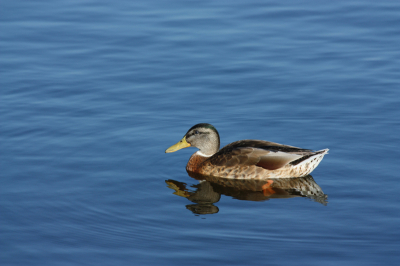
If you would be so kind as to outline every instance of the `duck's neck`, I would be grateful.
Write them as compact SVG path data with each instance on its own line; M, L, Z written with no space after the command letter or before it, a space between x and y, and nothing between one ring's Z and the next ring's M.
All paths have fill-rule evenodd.
M186 170L192 172L199 173L200 167L201 164L210 157L212 155L208 156L204 154L199 151L198 151L192 155L189 160L186 167Z

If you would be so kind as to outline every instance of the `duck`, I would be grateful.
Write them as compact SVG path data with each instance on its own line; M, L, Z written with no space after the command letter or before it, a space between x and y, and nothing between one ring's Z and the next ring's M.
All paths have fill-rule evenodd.
M234 179L259 179L264 180L282 178L302 177L310 174L319 164L329 149L325 149L316 151L277 143L268 141L247 139L233 142L220 149L220 137L218 132L213 125L206 123L199 123L190 128L179 142L166 149L165 153L171 153L187 147L195 147L199 149L190 158L185 169L189 172L209 176Z

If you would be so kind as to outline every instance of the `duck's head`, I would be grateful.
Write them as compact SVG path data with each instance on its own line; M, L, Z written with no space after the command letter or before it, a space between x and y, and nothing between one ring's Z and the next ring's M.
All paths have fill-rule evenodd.
M220 144L220 140L219 135L215 127L210 124L204 123L200 123L190 128L183 138L179 142L169 148L164 152L169 153L174 152L183 148L189 147L193 146L198 148L202 154L207 155L205 156L210 156L214 154L219 150Z

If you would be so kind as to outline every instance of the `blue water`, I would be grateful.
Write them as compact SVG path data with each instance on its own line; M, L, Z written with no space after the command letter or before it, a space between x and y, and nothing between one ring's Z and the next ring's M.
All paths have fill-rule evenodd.
M0 213L0 265L372 265L398 265L400 258L399 150L400 146L400 2L396 1L253 1L12 1L1 1L0 17L1 157ZM330 152L312 174L319 197L312 196L297 188L282 189L270 195L248 189L227 186L215 180L200 182L186 173L185 166L194 148L165 155L165 149L179 141L190 127L201 122L211 123L219 130L222 145L241 139L262 139L309 149L329 148Z

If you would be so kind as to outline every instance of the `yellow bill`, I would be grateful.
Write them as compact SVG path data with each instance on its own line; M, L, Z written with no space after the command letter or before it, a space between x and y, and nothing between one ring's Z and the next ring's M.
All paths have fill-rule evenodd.
M165 152L166 153L171 153L184 148L192 146L188 143L187 144L186 137L183 137L179 142L172 146L168 148Z

